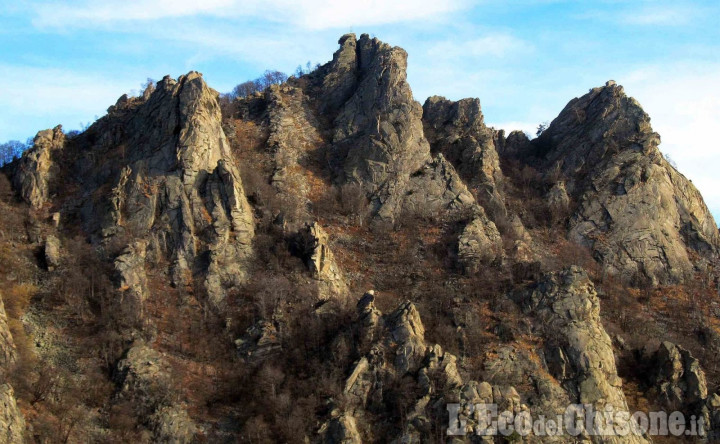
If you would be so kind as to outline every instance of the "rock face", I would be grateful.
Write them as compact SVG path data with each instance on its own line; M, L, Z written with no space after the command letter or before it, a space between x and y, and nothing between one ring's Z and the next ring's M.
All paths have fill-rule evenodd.
M371 290L361 298L357 307L358 317L354 328L358 334L358 348L365 353L355 364L344 385L345 404L343 409L333 409L328 420L319 430L325 442L334 443L368 442L380 437L375 435L387 417L375 416L373 412L380 411L390 402L394 402L392 388L403 381L415 387L406 423L398 436L383 435L382 439L389 442L417 442L431 431L432 421L447 421L446 396L460 400L465 406L481 402L498 403L501 408L517 412L527 409L521 402L517 391L511 387L494 387L487 383L479 383L475 381L464 382L458 371L456 356L444 351L440 345L430 345L424 340L425 329L415 305L410 302L403 303L393 312L385 316L374 306L375 294ZM464 418L467 423L467 433L473 434L478 423L475 418Z
M502 215L506 213L504 198L501 189L504 180L500 166L496 143L503 135L485 125L479 99L465 99L454 102L438 96L434 96L427 99L423 107L423 121L425 133L434 153L442 153L455 167L463 179L475 192L483 206L493 215Z
M688 249L707 259L716 257L720 244L717 226L695 187L663 158L658 148L660 137L652 131L649 118L636 100L625 95L622 86L610 82L604 87L592 89L587 95L571 101L545 132L533 142L535 155L540 156L547 174L556 174L565 180L568 194L580 202L571 219L569 238L590 247L607 271L627 279L647 279L653 284L683 282L691 276L694 265L688 254Z
M410 177L402 206L404 214L412 216L428 217L434 215L439 215L449 212L456 212L474 209L477 205L474 198L460 178L451 164L445 160L442 154L438 154L432 161L426 164Z
M593 284L583 269L576 267L572 267L561 272L546 275L524 295L524 303L527 311L539 317L549 331L547 337L556 339L556 343L549 343L546 352L548 367L553 375L571 395L571 400L577 403L593 405L598 412L609 404L616 411L629 412L622 388L622 382L617 373L611 340L601 324L599 313L599 300ZM593 437L594 442L632 442L641 443L646 442L643 438L630 434L624 441L617 437Z
M328 233L315 221L299 232L295 244L298 255L304 260L313 277L317 282L317 296L320 301L326 301L332 298L344 298L347 294L347 286L330 248Z
M689 351L678 345L664 341L650 359L652 372L648 383L651 388L651 392L656 395L664 408L683 412L688 417L692 415L703 419L705 431L712 442L720 437L720 396L716 394L709 394L707 384L706 376L698 361Z
M176 80L165 77L147 98L122 99L101 119L80 136L79 142L91 146L75 163L74 168L86 171L83 175L84 187L91 190L85 198L81 213L88 231L97 233L103 242L113 238L147 241L147 254L150 261L167 258L171 265L174 285L188 285L194 276L203 282L210 301L218 307L223 303L225 287L243 282L246 278L245 266L252 252L254 225L252 213L246 198L237 168L221 125L221 117L216 92L207 87L199 73L192 72Z
M8 384L2 384L0 387L0 444L17 444L25 442L24 436L25 432L25 421L16 403L13 388Z
M170 367L159 353L144 343L138 343L128 350L124 358L118 364L115 371L115 379L119 389L117 398L131 401L140 422L153 432L153 441L160 442L189 443L194 441L196 430L196 426L190 418L184 408L175 402L173 394L174 390L172 384Z
M492 264L503 258L503 243L500 234L492 221L488 220L484 215L479 215L466 226L459 238L458 251L458 256L461 264L464 268L466 272L476 272L483 266Z
M147 282L147 277L145 269L146 261L146 249L147 243L143 241L137 241L127 247L114 261L114 267L117 274L118 288L122 297L119 303L119 309L129 313L129 318L136 323L142 323L144 304L148 295Z
M652 377L653 384L656 388L663 404L672 408L679 408L685 406L696 406L705 402L708 397L708 390L705 375L698 362L689 352L681 347L669 342L663 342L654 356L654 373Z
M291 222L302 222L311 201L310 197L313 191L313 181L318 180L317 175L320 148L325 144L318 119L313 112L310 98L299 88L286 85L273 85L264 93L267 104L267 123L269 135L266 145L271 151L273 159L273 167L271 183L279 192L283 201L283 216Z
M360 183L371 197L374 211L381 219L392 221L398 215L410 176L430 160L430 148L423 134L422 121L422 107L414 100L406 78L407 54L401 48L393 47L363 34L358 41L354 35L343 36L339 42L341 46L330 63L323 68L322 90L321 97L324 102L322 106L330 116L334 114L332 144L329 154L337 176L342 183Z
M2 294L0 292L0 374L4 373L15 361L17 356L15 344L9 328L7 316L4 306Z
M39 208L45 204L49 197L50 182L53 176L53 155L56 150L62 149L65 143L65 136L60 125L56 127L38 132L33 141L33 147L24 153L13 174L13 185L23 200L35 208Z

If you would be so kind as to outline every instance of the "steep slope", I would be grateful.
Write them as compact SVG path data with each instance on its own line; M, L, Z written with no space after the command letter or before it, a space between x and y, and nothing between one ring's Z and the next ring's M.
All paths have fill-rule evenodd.
M0 419L11 443L24 435L39 442L507 442L521 437L481 436L484 422L471 405L490 402L513 413L556 418L571 404L623 412L673 408L705 418L713 429L720 430L720 372L714 362L720 347L720 301L711 267L718 250L718 233L697 191L661 157L647 115L613 83L571 103L538 140L486 127L478 99L414 101L406 76L407 53L368 36L344 35L331 61L310 73L243 98L219 97L196 72L153 84L139 97L124 96L84 133L64 135L60 127L39 132L32 149L0 174ZM521 439L526 442L648 443L644 436L549 436L538 430ZM658 284L657 288L627 286L612 275ZM20 201L14 201L4 174L10 176Z
M583 97L572 100L526 153L539 157L545 175L565 184L569 195L577 204L570 221L569 237L581 244L589 246L608 272L636 282L647 280L653 284L683 282L692 278L695 271L706 269L709 262L716 261L720 242L717 226L696 188L664 159L658 148L660 137L652 131L649 118L637 101L625 94L621 86L609 81L606 86L593 89Z
M358 182L371 194L374 207L380 218L392 221L398 215L409 177L430 159L430 148L423 135L421 119L422 111L420 104L415 101L406 79L407 53L400 48L390 46L364 34L356 42L355 35L347 35L340 39L341 48L333 59L322 81L323 91L321 95L325 104L320 108L331 114L337 109L333 122L332 144L329 154L339 180L343 182Z
M504 216L506 211L502 187L504 179L500 166L498 153L496 147L496 141L503 138L503 134L485 126L479 99L465 99L455 102L435 96L427 99L423 107L423 121L425 133L434 152L441 152L456 168L465 182L474 190L480 201L492 215Z

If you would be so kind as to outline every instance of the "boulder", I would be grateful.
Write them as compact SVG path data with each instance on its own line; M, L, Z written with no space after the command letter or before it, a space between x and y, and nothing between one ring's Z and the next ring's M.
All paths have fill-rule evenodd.
M48 271L52 271L60 265L61 261L61 245L59 239L52 235L48 235L46 239L45 244L44 251L45 261Z
M484 214L480 214L465 226L458 240L458 255L460 263L467 273L475 273L483 266L487 266L501 261L504 255L503 248L503 241L494 223L487 218Z
M119 308L125 312L130 314L130 318L135 322L143 322L144 318L144 307L148 294L146 268L146 254L147 242L143 241L136 241L124 249L121 253L114 261L114 266L117 277L117 285L121 298L119 302Z

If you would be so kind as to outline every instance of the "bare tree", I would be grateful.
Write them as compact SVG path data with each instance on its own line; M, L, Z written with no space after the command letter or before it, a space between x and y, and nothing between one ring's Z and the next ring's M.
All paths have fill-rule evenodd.
M29 146L25 143L16 140L12 140L7 142L0 145L0 166L4 165L11 162L17 158L19 158L22 154Z

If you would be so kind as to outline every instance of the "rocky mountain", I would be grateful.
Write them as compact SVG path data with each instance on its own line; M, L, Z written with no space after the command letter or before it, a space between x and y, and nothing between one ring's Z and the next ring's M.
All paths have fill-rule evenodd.
M479 99L453 101L436 96L417 103L406 80L407 52L367 36L344 35L331 61L311 72L247 96L230 98L211 89L197 72L151 84L140 97L123 96L83 133L66 135L60 127L39 132L23 157L1 169L0 185L0 442L398 442L675 442L673 437L638 434L553 434L544 428L494 434L474 405L492 404L516 417L555 417L580 404L579 416L591 411L631 413L672 409L703 420L705 440L720 432L720 297L718 276L720 233L697 189L660 154L660 139L640 105L612 81L571 102L537 139L486 126ZM613 425L602 416L595 427Z

